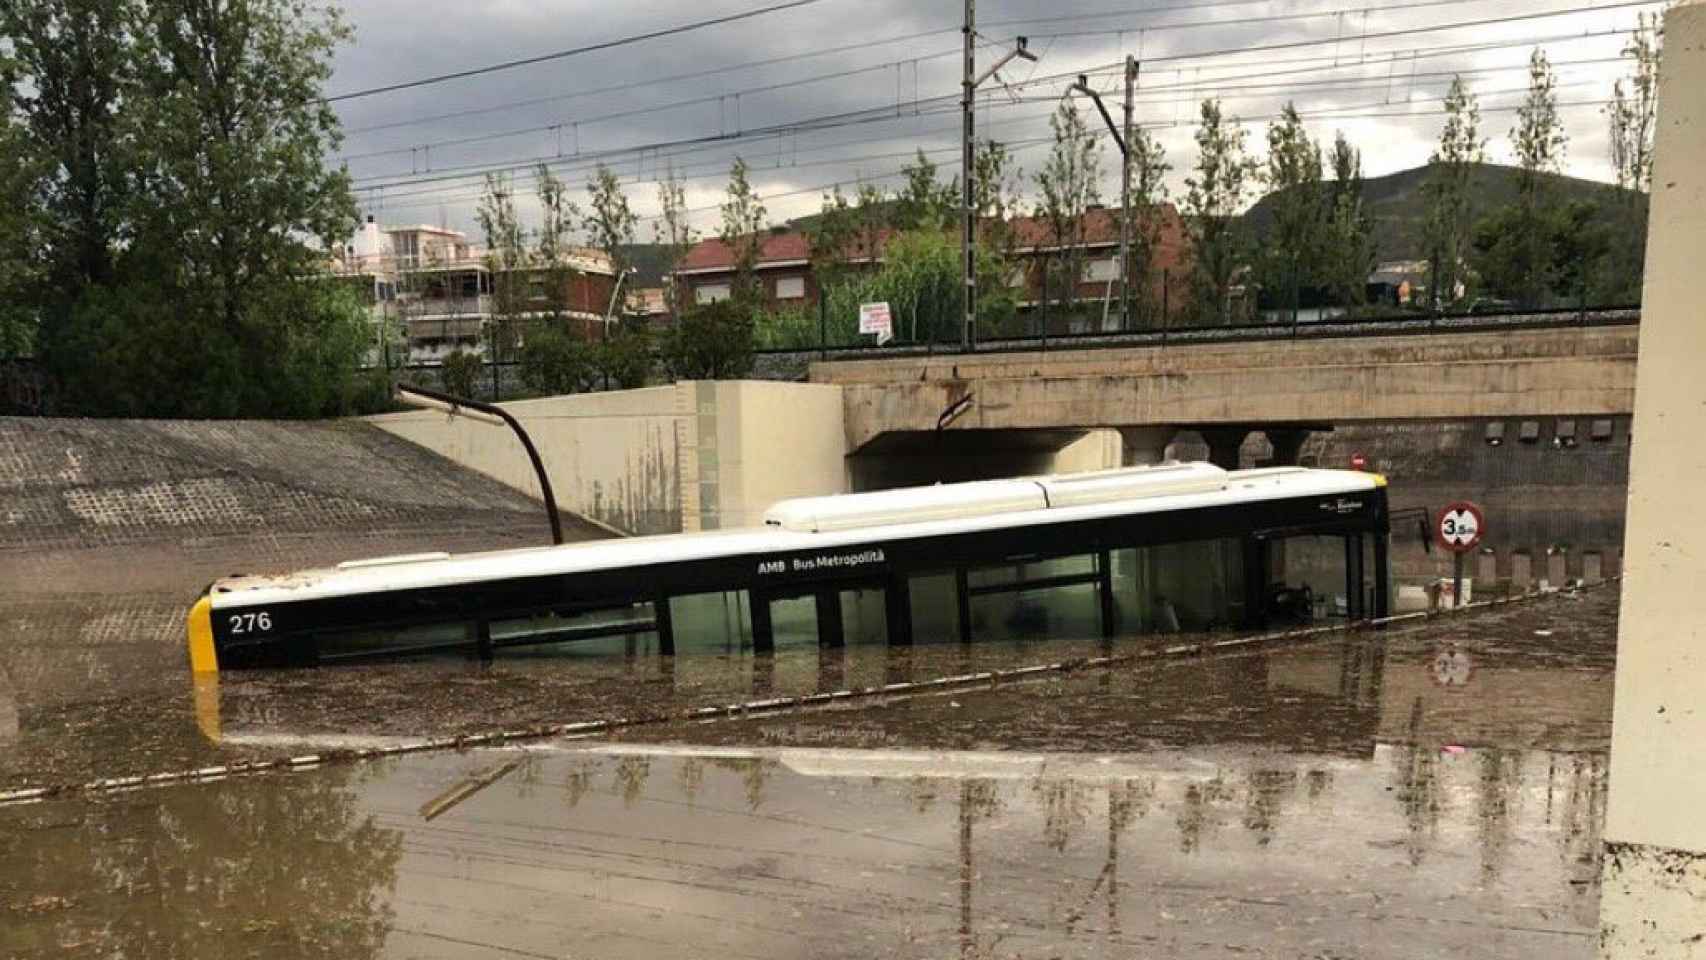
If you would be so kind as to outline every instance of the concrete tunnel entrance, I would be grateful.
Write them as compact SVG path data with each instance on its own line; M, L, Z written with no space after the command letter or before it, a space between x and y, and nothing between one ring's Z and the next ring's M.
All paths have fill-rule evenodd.
M1266 433L1273 455L1258 465L1296 465L1305 440L1313 432L1331 432L1332 424L1193 425L1092 428L895 431L883 434L847 457L849 488L852 493L912 486L1102 469L1157 463L1167 460L1170 449L1176 459L1203 459L1229 470L1240 468L1240 451L1251 433Z

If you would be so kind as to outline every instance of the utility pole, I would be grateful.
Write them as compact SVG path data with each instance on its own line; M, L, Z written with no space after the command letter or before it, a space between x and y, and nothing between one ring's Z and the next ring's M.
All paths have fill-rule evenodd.
M1128 54L1125 58L1123 116L1123 140L1129 149L1122 150L1122 188L1121 201L1120 276L1122 295L1120 321L1122 330L1130 330L1132 326L1131 305L1131 251L1132 229L1131 190L1132 160L1129 148L1133 138L1134 89L1138 71L1137 59Z
M964 290L964 309L961 350L976 349L975 207L975 168L974 99L976 88L1015 58L1035 62L1039 58L1027 50L1027 37L1017 37L1015 48L1001 57L981 75L974 75L975 0L965 0L963 35L964 39L962 177L962 267Z
M962 350L969 351L975 348L976 339L975 322L976 317L974 175L974 103L976 83L975 76L975 0L965 0L963 25L962 172L962 263L963 305Z

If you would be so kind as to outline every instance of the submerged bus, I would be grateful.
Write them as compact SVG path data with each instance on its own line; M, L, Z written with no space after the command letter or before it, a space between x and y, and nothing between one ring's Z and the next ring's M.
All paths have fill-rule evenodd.
M991 639L1040 629L1058 634L1115 636L1251 628L1327 617L1353 621L1386 614L1389 520L1384 477L1369 473L1297 468L1226 471L1206 463L1168 464L1078 474L970 482L782 501L769 509L760 528L605 540L462 555L431 553L344 562L333 568L270 576L236 576L215 581L191 609L187 628L192 670L323 664L454 651L487 658L511 649L594 651L614 638L644 637L645 648L666 656L700 650L769 652L782 645Z

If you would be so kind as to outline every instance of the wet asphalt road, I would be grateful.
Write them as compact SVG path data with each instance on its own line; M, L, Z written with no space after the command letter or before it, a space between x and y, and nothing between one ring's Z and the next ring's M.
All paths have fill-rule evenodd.
M949 957L1590 957L1593 949L1617 596L1615 587L1367 635L1205 658L1077 671L994 688L869 698L829 708L707 722L660 721L597 740L534 741L519 747L424 755L0 808L0 956ZM398 735L623 713L642 703L681 706L1071 658L1101 645L1054 641L1021 645L782 652L774 661L710 657L665 667L654 658L399 666L243 676L221 687L219 744L201 734L187 687L155 703L133 693L92 704L64 701L64 724L45 723L36 699L8 743L9 783L132 769Z

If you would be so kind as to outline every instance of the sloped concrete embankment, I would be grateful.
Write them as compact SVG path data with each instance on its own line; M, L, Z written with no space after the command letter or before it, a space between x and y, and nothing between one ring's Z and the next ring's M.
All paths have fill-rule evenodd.
M428 550L480 550L549 542L548 525L537 502L490 478L361 422L202 422L0 419L0 700L12 700L7 726L30 722L31 708L87 701L150 688L164 676L176 681L183 668L182 617L194 595L213 578L236 572L264 572L335 563L345 559ZM598 530L570 523L570 537L600 537Z

